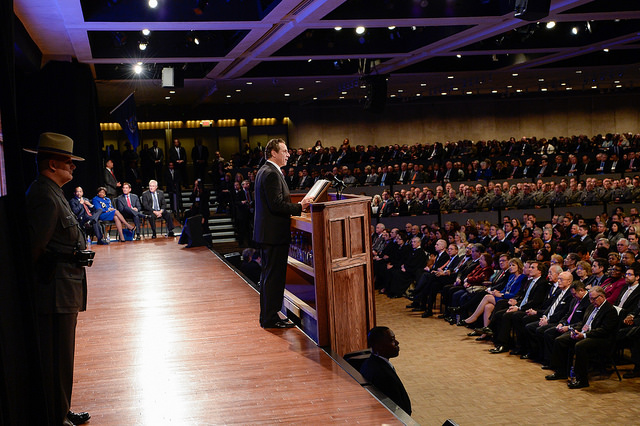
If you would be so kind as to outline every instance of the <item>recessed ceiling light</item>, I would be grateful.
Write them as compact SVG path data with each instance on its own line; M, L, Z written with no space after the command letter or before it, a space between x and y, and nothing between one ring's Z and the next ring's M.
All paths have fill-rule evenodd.
M347 93L347 91L342 91L341 93L342 95L346 95Z
M339 99L345 99L345 97L344 96L340 96Z
M194 40L193 38L194 44L199 45L200 43L199 38L195 37Z
M156 0L149 0L148 3L149 7L152 8L156 8L158 5L158 1Z
M308 63L312 62L312 61L311 57L309 60L308 58Z
M396 96L396 94L391 94L390 96L391 98L395 98Z
M389 26L388 28L389 30L393 30L397 27L395 26Z
M398 93L402 93L405 91L402 89L398 89Z
M250 81L246 82L246 85L250 85L254 84Z
M462 55L461 54L457 54L456 57L458 58L462 58Z
M241 89L237 89L234 91L238 92L241 92Z
M522 91L522 89L517 89L516 91L517 93L521 93Z
M314 100L315 100L319 99L316 97L311 98Z
M417 27L416 26L412 26L411 29L414 31L416 31Z
M356 34L360 35L364 33L366 29L365 28L364 26L357 26L355 30Z
M492 89L491 93L495 94L499 92L497 90L493 90Z
M303 91L304 89L304 87L299 87L298 89L299 91Z
M608 53L609 51L609 49L608 48L604 48L603 51L603 52Z
M414 96L419 97L422 95L419 93L418 93Z
M448 94L446 92L442 92L441 94L442 96L446 96Z
M566 87L565 91L566 90L568 91L573 89L572 88L572 87Z
M166 96L165 98L166 100L170 100L172 98L170 96Z
M229 94L225 96L228 98L231 98L231 95Z
M285 93L284 95L285 97L289 97L291 95L289 93Z
M618 88L622 88L622 85L617 85L614 87Z
M144 29L141 31L144 36L149 36L150 34L150 30L145 28L146 29Z
M555 27L556 24L555 21L550 21L546 24L546 28L549 29L551 29Z
M507 88L511 88L514 86L510 85L507 85Z
M540 78L539 77L538 82L544 82L545 81L544 78Z
M174 90L170 90L169 92L170 94L174 94L177 92Z
M425 83L421 83L420 85L421 87L425 87L428 85Z
M470 91L467 91L466 94L468 95L470 95L474 92Z
M342 27L341 26L338 26L334 27L334 30L339 31L343 30L342 29Z
M577 35L578 33L578 29L577 27L573 27L571 30L571 32L573 35Z
M559 85L563 86L566 86L566 83L564 82Z
M321 80L316 80L315 83L317 84L321 83Z
M582 70L576 70L576 74L582 74Z
M136 64L135 66L134 64L133 70L135 73L136 74L140 74L142 71L142 66L140 64Z
M513 78L514 77L517 77L518 75L518 73L512 73Z
M457 87L453 87L452 90L455 91L459 90L459 88Z
M451 75L446 78L450 79L453 79L455 77Z
M368 87L366 85L365 85L358 86L362 89L366 89Z
M541 88L542 93L543 92L545 92L549 89L545 88Z
M147 43L145 43L141 42L140 44L139 42L139 50L143 51L146 50L147 46Z
M591 89L597 89L598 88L597 85L593 85L595 86L591 86Z
M614 82L615 84L619 84L621 82L619 80L615 80Z

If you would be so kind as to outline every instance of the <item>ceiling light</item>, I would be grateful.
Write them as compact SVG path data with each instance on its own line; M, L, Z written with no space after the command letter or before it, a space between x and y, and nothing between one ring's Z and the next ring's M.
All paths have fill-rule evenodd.
M617 85L614 87L618 88L622 88L622 85Z
M397 27L395 26L389 26L388 28L389 30L393 30Z
M422 95L419 93L418 93L414 96L419 97Z
M445 92L441 92L442 97L443 96L446 96L448 94Z
M285 93L284 95L285 97L289 97L291 95L289 93Z
M147 43L141 42L139 44L139 50L143 51L146 50L147 46Z
M416 26L412 26L411 29L414 31L416 31L417 27L416 29Z
M591 86L591 89L597 89L598 88L597 85L593 85L595 86Z
M312 62L312 59L308 59L308 63Z
M421 87L425 87L428 85L425 83L421 83L420 85Z
M518 75L518 73L512 73L513 78L514 77L517 77Z
M522 89L517 89L516 91L517 93L521 93L522 91Z
M317 84L321 83L321 80L316 80L315 83Z
M405 91L402 89L398 89L398 93L402 93Z
M146 29L144 29L141 31L144 36L149 36L150 34L150 30L145 28Z
M389 94L389 97L394 98L398 95L395 94L391 94L390 96Z
M339 31L343 29L341 28L343 27L338 26L334 27L334 29L335 31Z
M228 98L231 98L231 95L229 94L225 96Z
M496 94L499 92L496 90L492 90L491 93Z
M136 64L135 66L134 64L133 70L135 73L136 74L140 74L142 71L142 66L140 64Z
M453 87L452 90L455 91L459 90L459 88L457 87Z
M470 91L467 91L466 94L468 95L470 95L474 92Z
M550 21L546 24L546 28L549 29L551 29L555 27L556 24L555 21Z
M237 89L234 91L238 92L241 92L241 89Z
M366 85L362 85L360 86L359 87L359 88L364 89L368 88L367 87Z
M304 89L304 87L299 87L298 89L299 91L303 91Z
M559 85L564 86L566 86L566 84L567 83L563 82Z
M604 48L603 51L603 52L608 53L609 51L609 49L608 48Z
M345 99L345 97L344 96L340 96L339 99Z
M540 78L539 77L538 82L544 82L545 81L544 78Z
M199 39L196 37L193 39L194 43L194 44L199 45L200 43Z
M549 89L545 88L541 88L542 93L543 92L545 92Z
M582 74L582 70L576 70L576 74Z
M253 83L249 81L245 83L247 84L245 85L252 85Z
M342 95L346 95L348 93L346 91L342 91L341 93Z
M619 80L615 80L614 82L615 84L619 84L621 82Z
M461 54L457 54L456 57L458 58L462 58L462 55Z
M311 98L314 100L315 100L319 99L316 97Z
M177 92L174 90L170 90L169 92L170 94L174 94Z
M566 87L565 91L566 90L568 91L573 89L572 88L572 87Z
M356 34L361 35L365 32L365 27L363 26L357 26L355 30Z
M510 85L507 85L507 88L511 88L514 86Z
M453 77L455 76L449 76L446 78L451 79L455 78Z
M148 6L151 8L156 8L158 5L158 1L156 0L149 0L148 2Z
M166 96L165 98L166 100L170 100L172 98L170 96Z
M571 30L571 32L573 35L577 35L578 33L578 29L577 27L573 27Z

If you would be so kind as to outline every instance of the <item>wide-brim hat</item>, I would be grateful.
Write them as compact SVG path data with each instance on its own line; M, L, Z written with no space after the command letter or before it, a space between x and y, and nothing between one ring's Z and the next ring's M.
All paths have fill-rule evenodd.
M84 161L84 158L73 155L73 141L69 136L51 132L45 132L40 135L37 148L33 149L23 148L24 151L37 154L43 152L62 155L71 157L72 160L80 161Z

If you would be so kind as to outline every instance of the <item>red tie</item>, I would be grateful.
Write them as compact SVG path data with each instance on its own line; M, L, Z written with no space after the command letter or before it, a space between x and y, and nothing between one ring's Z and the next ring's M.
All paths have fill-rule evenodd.
M82 204L88 216L91 216L91 213L87 205L85 204L84 204L83 199L80 199L81 202L83 202L83 204Z
M129 208L131 208L132 207L129 195L128 193L126 197L127 199L127 203Z

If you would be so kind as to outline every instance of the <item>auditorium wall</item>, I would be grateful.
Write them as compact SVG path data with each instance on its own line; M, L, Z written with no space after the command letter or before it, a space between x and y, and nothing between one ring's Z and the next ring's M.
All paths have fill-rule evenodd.
M534 136L539 137L568 136L580 134L591 136L599 133L624 132L640 133L640 108L637 102L637 94L626 94L578 95L562 97L539 97L492 99L461 96L435 101L416 103L388 103L382 114L372 114L356 104L345 107L312 105L292 108L290 117L292 121L289 131L289 142L292 147L310 147L320 138L324 146L339 145L346 136L352 144L375 145L428 143L454 141L462 139L478 140L495 139L502 140L511 137Z

